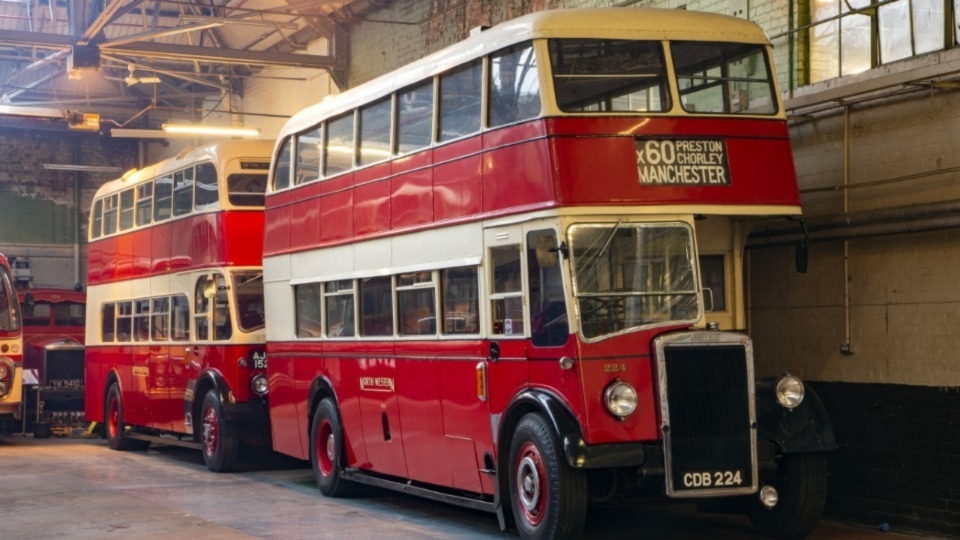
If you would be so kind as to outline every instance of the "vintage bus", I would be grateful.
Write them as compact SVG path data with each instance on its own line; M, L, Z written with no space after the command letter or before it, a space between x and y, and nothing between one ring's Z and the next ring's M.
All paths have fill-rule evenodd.
M84 425L84 397L83 393L84 371L85 310L86 294L82 290L41 287L19 290L18 295L23 320L24 418L23 431L32 431L35 436L42 436L48 428L55 434L68 434Z
M178 156L127 174L102 186L94 197L89 226L85 390L86 419L103 423L110 448L125 449L156 441L200 447L209 470L226 472L236 464L240 439L268 444L262 277L263 202L272 143L267 141L229 141L182 151Z
M275 145L265 209L264 272L273 446L280 452L311 461L321 493L339 497L361 482L491 511L526 538L576 537L583 527L588 504L616 504L652 497L739 505L763 533L800 537L816 526L826 497L825 452L835 446L829 421L817 397L794 375L755 380L752 342L745 332L743 253L748 231L760 219L796 218L801 211L787 127L767 38L757 25L741 19L684 10L618 9L540 11L478 32L464 41L301 111L288 120Z
M0 253L0 433L11 432L23 413L21 404L22 398L22 322L20 309L17 299L14 276L7 258Z

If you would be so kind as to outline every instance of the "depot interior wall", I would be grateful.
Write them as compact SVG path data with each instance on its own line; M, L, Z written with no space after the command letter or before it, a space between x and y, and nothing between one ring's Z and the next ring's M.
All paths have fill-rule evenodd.
M812 244L808 275L792 272L792 250L751 250L750 319L761 368L769 372L792 370L811 380L907 384L960 387L960 372L955 352L960 349L960 241L960 231L948 230L849 240L846 247L847 278L844 271L845 250L843 241ZM960 199L956 168L960 168L960 123L956 110L960 103L960 93L928 90L906 99L851 109L847 120L842 113L794 125L792 134L805 214L809 218L883 209ZM840 345L849 339L853 354L840 353Z

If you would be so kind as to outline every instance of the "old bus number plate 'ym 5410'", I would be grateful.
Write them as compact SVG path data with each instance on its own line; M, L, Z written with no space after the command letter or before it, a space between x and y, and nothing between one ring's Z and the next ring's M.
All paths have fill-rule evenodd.
M739 486L742 485L742 478L741 471L737 470L733 471L699 472L688 472L682 475L683 488L690 489L718 488Z

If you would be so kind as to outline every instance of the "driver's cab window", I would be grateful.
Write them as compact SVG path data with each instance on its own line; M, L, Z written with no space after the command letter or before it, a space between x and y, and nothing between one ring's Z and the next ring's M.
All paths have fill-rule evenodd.
M229 288L223 275L217 273L204 276L198 280L195 292L194 318L197 338L199 340L222 340L229 339L232 335L232 328L229 304Z
M527 235L527 264L531 318L531 331L533 346L558 346L566 343L569 333L567 314L556 233L551 230L530 231Z
M521 267L520 245L494 247L490 249L490 262L491 294L490 298L491 328L492 334L508 336L523 336L525 332L523 314Z

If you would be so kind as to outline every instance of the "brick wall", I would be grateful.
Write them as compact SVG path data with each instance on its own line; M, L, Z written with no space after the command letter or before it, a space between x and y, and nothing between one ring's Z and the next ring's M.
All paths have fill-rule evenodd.
M81 251L86 243L86 222L94 193L103 182L120 175L44 170L43 164L72 164L96 166L117 166L125 170L135 166L138 154L136 142L128 140L102 139L94 134L0 128L0 147L4 151L0 162L0 249L8 256L29 257L33 266L34 286L74 287L77 272L80 282L85 284L85 260L81 255L78 266L72 245L79 234ZM74 178L79 184L79 230L77 226L77 209L74 204ZM79 157L74 164L74 155Z

